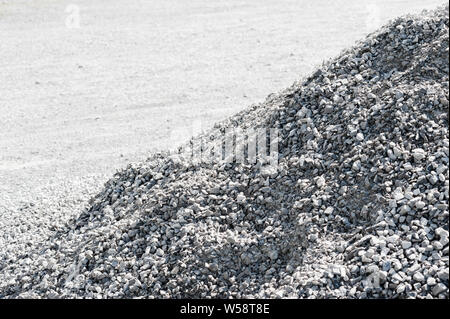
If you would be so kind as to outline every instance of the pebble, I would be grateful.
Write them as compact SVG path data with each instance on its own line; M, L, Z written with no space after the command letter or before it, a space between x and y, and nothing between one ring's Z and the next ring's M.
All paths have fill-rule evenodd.
M420 282L424 282L425 280L424 276L419 272L417 272L413 275L413 279L416 281Z
M415 203L415 207L420 210L424 208L426 205L426 203L422 201L418 201Z
M442 283L438 283L433 287L432 292L434 296L438 296L439 294L443 292L448 291L448 287L446 286Z
M428 277L426 282L428 286L432 286L436 285L436 279L432 277Z
M447 281L449 280L449 269L447 268L448 269L444 269L438 272L437 275L440 280Z
M420 148L419 148L412 150L412 155L416 161L419 161L423 160L426 156L426 154L424 150Z
M273 250L269 252L269 257L271 260L275 260L278 259L278 252L275 250Z
M407 241L402 241L402 245L401 243L403 249L408 249L412 246L411 242Z

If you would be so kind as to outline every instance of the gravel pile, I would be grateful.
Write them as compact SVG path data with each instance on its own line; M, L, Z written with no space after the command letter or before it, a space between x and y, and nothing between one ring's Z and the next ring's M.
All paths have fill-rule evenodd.
M143 163L131 164L112 178L79 216L57 227L52 235L25 252L0 255L0 297L63 298L75 297L102 298L142 297L147 298L268 298L449 298L449 215L448 211L449 181L448 96L449 92L448 7L429 12L397 19L321 67L313 74L280 94L272 95L261 105L254 105L199 136L177 151L181 154L202 140L202 150L207 154L216 147L222 147L224 129L275 128L279 130L277 167L270 166L265 158L258 158L257 164L188 161L175 154L156 154ZM237 137L235 143L241 147L246 142Z

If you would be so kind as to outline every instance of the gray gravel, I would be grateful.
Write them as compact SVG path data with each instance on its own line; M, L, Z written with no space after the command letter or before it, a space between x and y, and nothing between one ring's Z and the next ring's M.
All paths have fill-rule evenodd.
M57 219L43 241L7 249L9 237L2 241L0 260L0 298L129 298L134 297L157 298L251 298L448 298L448 218L449 174L448 105L449 82L448 43L448 7L416 16L399 18L323 65L316 72L279 94L269 96L263 104L252 106L191 141L203 141L203 151L208 152L221 144L225 128L279 128L279 166L271 170L264 159L259 158L256 165L249 163L194 163L173 154L155 154L145 162L131 164L107 182L103 190L89 201L89 206L71 220ZM180 154L192 144L179 148Z

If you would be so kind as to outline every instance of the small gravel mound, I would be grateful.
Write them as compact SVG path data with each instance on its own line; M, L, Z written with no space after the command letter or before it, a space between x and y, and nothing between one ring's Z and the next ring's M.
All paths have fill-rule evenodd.
M263 104L252 106L201 135L171 154L156 154L143 163L131 164L113 177L80 215L61 226L39 246L14 256L4 255L0 261L0 298L269 298L449 298L449 215L448 211L449 183L448 95L449 91L449 6L434 11L397 19L322 66L312 75L279 94L270 96ZM274 168L261 156L255 163L188 161L179 155L200 142L204 154L221 147L226 128L278 128L278 165ZM235 145L246 144L236 138Z

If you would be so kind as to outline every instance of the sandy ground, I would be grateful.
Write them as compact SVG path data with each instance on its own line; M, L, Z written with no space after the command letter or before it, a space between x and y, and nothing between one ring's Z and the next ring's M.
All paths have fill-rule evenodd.
M442 4L443 0L315 1L261 0L257 1L165 0L140 1L134 0L75 0L67 1L45 0L0 0L0 214L7 219L7 212L31 204L40 205L42 209L66 201L80 201L96 191L114 171L132 161L144 159L150 152L172 146L188 138L188 134L172 134L181 128L191 130L193 121L200 121L203 129L253 103L261 102L268 94L284 88L310 71L323 60L333 56L393 17L409 12L413 13ZM67 22L73 11L65 12L71 3L79 8L79 29Z

